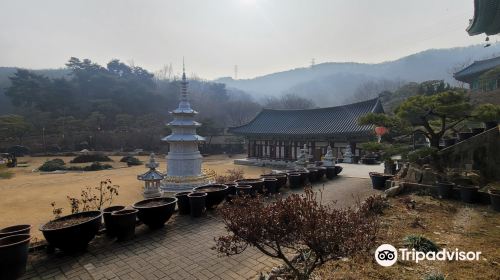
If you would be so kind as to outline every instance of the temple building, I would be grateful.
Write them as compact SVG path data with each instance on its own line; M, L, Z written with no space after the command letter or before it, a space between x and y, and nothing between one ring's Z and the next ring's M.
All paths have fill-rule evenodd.
M454 74L454 78L459 81L469 84L469 88L474 92L487 92L495 90L500 87L500 57L496 57L494 58L477 61L475 61L470 65Z
M188 84L183 65L183 71L181 85L181 91L180 102L177 108L171 112L175 119L166 125L171 128L172 133L161 140L169 143L169 151L166 157L167 165L166 175L162 183L161 187L163 191L172 192L186 190L190 190L194 187L205 184L210 182L212 174L206 174L202 169L202 156L199 151L198 147L199 143L205 141L204 137L197 135L196 128L202 125L193 119L199 113L192 109L189 101L187 88Z
M299 154L305 144L308 149L313 161L319 161L323 155L327 153L327 147L331 146L333 155L341 159L346 151L350 150L354 156L359 156L362 152L356 145L371 140L375 137L373 125L358 125L358 118L370 112L379 113L384 112L379 98L356 103L334 107L295 110L284 109L264 109L250 122L242 126L230 128L229 132L246 137L248 160L274 160L284 162L291 162L296 161Z

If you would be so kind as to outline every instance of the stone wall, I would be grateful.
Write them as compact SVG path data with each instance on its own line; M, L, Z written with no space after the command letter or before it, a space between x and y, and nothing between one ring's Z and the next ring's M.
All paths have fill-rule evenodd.
M452 146L444 149L439 152L442 167L451 168L462 170L466 170L466 164L472 164L472 170L477 170L485 180L490 181L500 180L500 174L499 170L500 166L500 127L498 127L484 132Z

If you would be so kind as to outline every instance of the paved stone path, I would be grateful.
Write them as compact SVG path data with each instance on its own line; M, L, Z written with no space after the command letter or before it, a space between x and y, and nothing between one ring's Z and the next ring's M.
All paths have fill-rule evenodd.
M135 239L121 243L108 240L104 237L98 238L90 244L87 252L79 255L68 256L58 253L48 254L44 251L31 254L26 274L22 279L254 279L261 272L276 266L279 262L264 255L254 248L249 248L242 254L229 257L219 257L212 248L215 244L214 237L225 233L223 224L216 215L210 213L205 217L194 219L189 217L174 215L164 228L156 231L150 231L144 226L137 227ZM337 200L337 206L350 206L357 200L377 192L371 189L370 182L366 179L340 177L336 179L315 185L314 190L322 189L323 201Z
M358 164L339 163L338 165L343 167L342 175L343 177L364 178L370 178L369 176L369 172L378 172L383 173L384 171L384 163L372 165Z

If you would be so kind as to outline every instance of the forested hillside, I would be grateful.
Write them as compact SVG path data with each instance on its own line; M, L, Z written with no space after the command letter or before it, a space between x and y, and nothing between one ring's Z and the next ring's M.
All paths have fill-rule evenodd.
M178 79L166 80L159 80L146 70L137 66L129 66L117 60L110 61L105 67L86 59L71 58L66 65L68 69L49 76L44 72L19 69L12 71L8 83L4 80L2 84L8 84L3 98L8 100L12 107L0 113L0 123L5 124L0 131L1 142L23 144L27 139L39 146L45 142L53 149L73 150L85 147L99 149L130 149L139 147L152 150L158 148L160 138L168 133L165 125L171 118L169 112L177 106L179 97L179 83ZM193 107L200 111L199 119L204 125L200 130L200 134L209 134L216 130L232 125L239 125L249 120L260 110L260 106L241 92L227 90L224 84L207 82L198 80L190 80L189 90Z

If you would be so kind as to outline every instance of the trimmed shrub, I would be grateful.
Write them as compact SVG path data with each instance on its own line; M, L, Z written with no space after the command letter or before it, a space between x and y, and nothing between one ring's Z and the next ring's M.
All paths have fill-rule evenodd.
M28 148L24 146L18 145L14 145L16 146L12 146L7 149L7 152L13 154L17 157L21 157L29 154L30 152L29 148Z
M65 164L64 160L63 160L59 158L54 158L56 159L49 160L51 161L58 164L62 165L66 165Z
M85 154L76 156L73 160L69 161L72 163L79 163L98 162L112 162L112 160L107 156L103 154L98 153L96 154Z
M128 161L130 161L128 160L135 157L133 156L123 156L120 160L120 162L122 162L126 163Z
M488 103L487 103L479 105L477 108L476 107L472 113L472 115L476 120L485 122L494 121L499 121L500 119L500 105L496 105Z
M112 168L112 166L108 164L102 164L99 162L95 162L90 165L83 168L84 171L96 171L110 169Z
M128 157L126 161L124 162L126 162L128 166L133 166L142 165L143 162L139 160L139 159L132 156Z
M41 170L39 171L50 172L58 170L67 170L67 168L63 160L57 158L55 159L49 160L45 162L37 169Z

